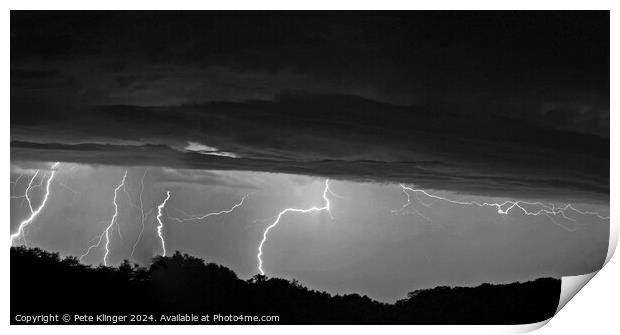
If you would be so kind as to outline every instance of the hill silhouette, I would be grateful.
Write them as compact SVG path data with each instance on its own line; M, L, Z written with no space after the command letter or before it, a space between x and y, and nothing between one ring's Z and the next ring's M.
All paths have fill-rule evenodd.
M168 257L155 257L149 267L140 267L125 261L118 267L93 267L81 264L75 256L61 259L59 255L36 248L12 247L10 253L11 265L11 323L18 324L15 317L19 315L65 314L154 315L153 319L146 319L147 323L170 323L159 320L161 315L193 314L206 315L234 315L279 316L278 324L520 324L542 321L553 316L558 305L561 283L560 279L544 278L529 282L497 285L485 284L473 288L457 287L440 287L415 291L393 304L382 303L357 294L335 295L305 288L298 281L258 276L242 281L231 269L212 263L205 263L202 259L177 252ZM89 324L112 322L95 320ZM240 321L236 323L260 323L253 321ZM60 320L52 323L65 323Z

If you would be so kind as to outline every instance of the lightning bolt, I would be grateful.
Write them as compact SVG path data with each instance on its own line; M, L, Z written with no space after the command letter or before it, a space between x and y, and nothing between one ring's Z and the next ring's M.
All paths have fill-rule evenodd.
M77 195L80 193L76 191L65 184L59 181L58 184L62 187L75 195Z
M133 201L131 195L127 189L127 185L123 183L122 189L124 194L126 195L129 205L137 211L139 211L142 213L143 209L142 208L137 206ZM120 238L123 239L122 237L120 224L117 224L116 226ZM143 190L143 185L142 183L142 187L141 191L140 196L141 198ZM135 245L134 243L134 247L135 249ZM145 173L146 175L146 170ZM142 181L143 183L143 178ZM133 251L132 254L133 256Z
M144 173L141 179L141 187L139 195L140 210L141 218L141 230L132 248L132 251L130 255L130 258L132 258L135 252L136 247L140 241L144 232L145 226L145 220L149 213L145 214L144 209L143 201L144 181L146 175L149 169L145 169Z
M34 189L41 188L44 181L44 177L41 177L39 180L38 184L33 186L29 185L30 191L31 193Z
M174 217L169 217L169 218L179 222L181 223L189 221L196 221L205 219L212 216L217 216L225 214L229 214L233 212L238 207L242 206L245 200L249 195L244 195L239 202L233 205L230 209L224 210L217 212L208 213L201 216L196 216L192 217L192 216L185 213L180 210L176 209L175 210L183 214L189 218L182 219Z
M108 225L104 231L99 237L97 244L93 244L87 249L85 253L80 256L80 260L89 254L91 250L100 246L104 236L105 236L105 251L104 255L103 260L104 265L107 266L107 258L109 254L110 230L117 223L118 213L118 209L117 196L120 189L124 188L125 182L127 175L127 169L124 174L120 184L118 184L114 191L113 203L114 205L114 213Z
M263 237L258 248L258 252L257 256L258 262L258 268L261 274L261 275L265 275L262 267L263 264L262 257L263 252L262 249L267 239L269 231L275 227L280 221L283 215L291 212L296 213L305 213L326 211L333 220L333 217L330 210L330 202L327 196L328 193L332 194L329 188L329 182L328 178L325 182L325 187L323 193L323 198L326 204L322 207L313 207L305 209L287 208L281 211L277 216L275 221L270 225L266 229L263 233Z
M409 192L414 193L416 197L421 203L427 207L432 206L432 203L428 205L423 203L418 196L420 194L425 196L430 199L442 201L453 204L462 206L491 207L496 209L498 214L503 215L507 215L514 209L520 210L524 214L530 216L536 216L543 215L550 219L550 221L556 225L569 231L575 231L576 227L572 229L558 222L554 218L558 216L570 221L577 223L576 219L567 216L567 211L571 210L582 215L590 215L595 216L602 220L610 219L608 216L603 216L597 212L585 211L581 211L577 209L570 204L558 207L552 204L546 204L539 202L530 202L518 200L508 200L502 203L490 203L486 202L482 203L475 201L462 201L454 200L432 194L422 189L415 189L411 187L400 184L400 187L407 196L407 202L401 209L392 212L400 212L412 204ZM527 206L539 207L537 210L529 210Z
M23 195L17 196L11 196L11 199L22 199L21 205L22 203L23 205L23 199L26 199L31 213L34 211L32 207L32 204L29 195L32 189L32 184L34 180L37 176L39 172L39 170L37 170L34 174L29 181L27 186Z
M411 208L414 212L416 214L422 218L430 222L433 222L429 218L425 216L416 209L412 204L410 195L403 187L403 192L407 198L407 202L399 209L390 211L395 214L403 212L405 209L411 206ZM419 197L418 199L424 206L425 204L421 201L419 199ZM417 199L417 195L416 193L416 197Z
M162 233L163 223L161 220L162 215L162 211L165 206L171 195L170 191L167 191L167 193L166 197L162 203L157 207L158 209L158 213L156 218L159 224L157 227L157 232L159 237L161 241L163 252L163 256L167 255L166 254L165 242Z
M48 179L47 180L45 190L44 197L37 209L33 209L32 203L29 195L32 188L32 184L39 172L39 170L37 170L29 182L25 192L22 197L26 199L29 206L30 212L30 216L21 222L18 229L15 233L10 235L11 240L11 246L19 236L22 236L24 242L27 246L24 229L38 216L45 206L49 197L50 193L50 187L51 183L54 178L56 171L56 169L61 162L55 162L51 167L52 170Z
M22 177L23 179L23 174L20 174L16 179L15 181L11 181L10 183L14 185L13 186L12 191L14 191L15 186L18 184L21 179Z

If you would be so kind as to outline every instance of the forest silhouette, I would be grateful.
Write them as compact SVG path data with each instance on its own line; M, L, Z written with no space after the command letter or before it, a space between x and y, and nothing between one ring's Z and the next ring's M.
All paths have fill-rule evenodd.
M232 315L279 315L278 324L520 324L538 322L552 317L558 305L561 283L559 279L543 278L523 283L499 284L485 284L475 287L438 287L410 292L408 296L392 304L379 302L358 294L335 295L306 288L297 281L257 275L247 280L240 279L231 269L177 251L171 257L156 256L148 267L133 265L126 260L119 267L91 266L81 264L76 257L61 258L58 254L36 248L12 247L10 252L11 304L11 322L16 324L15 315L56 313L60 314L139 314L154 315L154 323L160 323L159 316L183 313Z

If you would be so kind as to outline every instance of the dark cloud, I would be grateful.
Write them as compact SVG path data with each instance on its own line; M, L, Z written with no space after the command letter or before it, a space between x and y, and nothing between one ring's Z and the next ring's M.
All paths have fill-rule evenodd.
M593 45L609 36L608 26L609 12L538 12L536 16L523 12L362 12L251 12L227 11L195 12L151 11L83 12L79 15L69 12L34 12L12 11L12 58L47 57L51 59L61 59L116 55L150 62L236 65L241 68L260 68L271 69L290 67L314 73L334 73L365 69L371 65L410 69L428 66L447 65L444 70L462 72L462 65L479 66L507 71L540 70L548 71L560 69L589 70L607 66L590 61L594 57L608 57L606 44ZM569 49L571 57L560 57ZM414 65L412 59L424 63Z
M295 89L316 93L349 94L400 105L423 104L471 115L499 115L542 124L554 128L609 137L609 12L539 12L535 14L520 12L260 12L82 12L78 15L68 12L11 12L11 98L59 103L86 104L173 105L251 99L271 99L286 90ZM56 80L32 77L37 72L56 73ZM588 110L588 120L584 124L582 115L574 110ZM42 88L33 93L32 87Z
M12 159L17 160L62 160L118 165L154 165L199 169L233 169L295 173L350 179L415 183L422 186L478 193L605 198L609 195L609 12L437 12L80 12L13 12L11 17L11 115ZM215 152L186 152L188 141L215 148ZM241 158L215 157L213 153L232 153Z
M39 111L22 110L14 116L12 131L12 160L68 161L85 163L117 165L150 165L197 169L249 170L325 176L344 179L412 183L424 187L488 195L513 195L534 197L589 198L606 201L609 190L609 143L599 137L544 128L535 124L494 116L465 117L461 114L437 110L392 105L350 96L291 93L272 101L226 102L168 107L103 106L68 114L55 122L39 121ZM188 140L239 156L232 158L187 151Z

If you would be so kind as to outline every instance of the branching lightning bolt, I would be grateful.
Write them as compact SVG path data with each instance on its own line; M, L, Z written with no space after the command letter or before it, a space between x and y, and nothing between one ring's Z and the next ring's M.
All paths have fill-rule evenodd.
M39 170L37 170L31 178L28 183L23 195L17 196L11 196L11 199L22 199L22 205L25 198L27 202L28 203L30 212L34 212L31 201L29 195L32 189L32 184L39 172Z
M433 221L418 211L412 204L410 195L403 187L403 192L406 196L407 197L407 201L401 208L396 210L392 210L391 212L395 214L403 212L406 208L410 207L414 212L416 214L422 218L430 222ZM422 204L426 206L425 204L421 202L418 197L418 199ZM416 197L417 199L417 195L416 193Z
M58 182L58 184L62 187L75 195L77 195L80 193L76 191L70 187L65 184L61 182Z
M498 214L504 215L509 214L514 208L518 209L528 216L536 216L543 215L550 219L552 223L569 231L575 231L577 228L570 228L561 224L553 218L560 216L569 221L577 223L576 219L567 216L567 210L571 210L582 215L590 215L595 216L602 220L610 219L608 216L603 216L597 212L585 211L581 211L575 208L570 204L558 207L552 204L546 204L539 202L530 202L518 200L508 200L502 203L482 203L475 201L462 201L454 200L432 194L422 189L415 189L411 187L400 184L400 187L407 196L407 203L400 209L392 212L400 212L412 204L409 192L413 192L420 203L427 207L432 206L432 204L424 204L418 196L420 193L430 199L442 201L457 205L465 206L492 207L496 209ZM523 205L530 206L536 206L540 209L534 210L529 210Z
M181 223L189 221L197 221L205 219L212 216L217 216L225 214L229 214L233 212L238 207L242 206L245 200L249 195L244 195L239 202L233 205L230 209L224 210L217 212L208 213L200 216L191 216L177 209L174 209L181 213L189 217L187 218L182 219L174 217L169 217L169 218L179 222Z
M28 203L30 211L30 216L21 222L18 229L15 233L10 235L11 240L11 245L15 242L13 241L21 235L24 241L24 244L27 244L25 233L24 229L38 216L45 206L47 202L50 195L50 187L56 173L56 169L60 163L57 162L52 165L52 170L48 179L47 179L44 196L42 201L37 210L33 209L31 200L29 195L31 190L33 181L39 173L39 170L37 170L29 182L25 192L22 197L26 199Z
M146 175L149 169L145 169L144 173L141 179L141 187L139 195L140 208L141 220L141 230L132 248L132 251L130 255L130 258L132 258L135 252L135 250L143 235L145 227L145 220L148 214L145 214L144 209L143 201L144 181Z
M117 223L118 213L118 209L117 196L120 189L124 188L125 182L127 175L127 169L123 176L121 183L115 188L114 193L113 201L114 209L114 213L108 225L104 231L99 237L97 244L93 244L87 249L85 253L80 256L80 260L87 255L88 255L91 250L100 246L104 236L105 236L105 251L104 255L103 260L104 265L107 266L107 258L109 254L110 230Z
M22 177L23 179L23 174L20 174L16 179L15 181L11 181L10 183L14 185L13 186L12 191L14 191L15 186L18 184L21 179Z
M264 275L264 271L262 267L263 263L262 258L263 251L262 250L264 243L266 242L269 231L275 227L280 221L283 215L290 212L298 213L302 213L317 212L326 211L330 216L333 219L330 209L330 202L327 196L328 193L333 194L329 188L329 180L325 180L325 187L323 193L323 198L326 204L322 207L313 207L305 209L287 208L281 211L277 216L275 221L270 225L266 229L263 233L263 237L258 248L258 252L257 256L258 262L258 268L261 274Z
M165 241L162 234L163 223L161 220L162 214L163 216L162 211L165 206L171 195L170 191L167 191L166 196L166 197L162 203L157 207L158 209L158 213L156 218L159 224L157 227L157 232L159 237L161 241L163 252L163 256L167 255L166 254Z
M127 185L123 183L122 187L123 193L126 195L129 205L137 211L141 211L141 207L140 209L133 201L131 195L127 189ZM119 237L120 237L122 241L123 238L122 237L120 224L116 224L117 229Z

